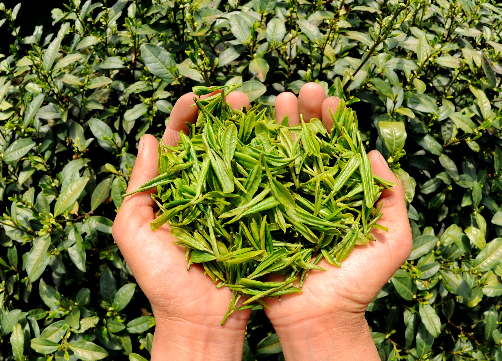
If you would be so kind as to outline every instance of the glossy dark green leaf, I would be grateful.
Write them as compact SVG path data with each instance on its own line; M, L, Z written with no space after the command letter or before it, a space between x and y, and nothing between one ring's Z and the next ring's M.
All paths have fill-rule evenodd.
M477 228L473 227L469 227L465 229L465 233L473 244L481 250L486 246L486 243L485 236L482 231Z
M435 140L435 138L428 134L424 135L426 136L420 137L414 137L413 139L421 146L426 150L433 154L438 156L443 152L443 148L440 143Z
M470 299L471 295L471 290L469 286L463 278L458 274L453 273L452 271L446 270L441 270L440 268L440 273L442 277L443 283L448 287L456 294L466 299Z
M378 78L375 78L371 80L374 85L378 91L380 93L386 97L392 99L392 101L395 97L391 86L389 83L382 80Z
M275 43L281 42L284 37L286 33L286 28L283 21L282 21L278 18L273 18L268 22L266 30L266 37L268 42L271 43L277 42Z
M114 277L110 269L107 266L102 272L100 278L100 289L101 297L111 305L113 301L117 290L116 282Z
M427 304L419 303L419 311L420 317L425 327L434 338L438 337L441 331L441 321L434 308Z
M15 309L10 311L3 314L0 322L2 334L3 336L7 335L11 332L21 316L21 312L23 312L19 309Z
M161 79L169 83L173 81L175 76L169 67L175 67L176 65L169 52L162 48L153 44L142 44L140 48L142 56L145 62L145 65L151 73L157 76Z
M36 144L30 139L20 139L15 141L5 150L4 155L4 162L10 162L15 161L21 158L27 154Z
M101 347L91 342L87 341L74 341L69 343L69 347L74 353L78 357L85 360L100 360L108 356L108 352Z
M298 25L302 31L312 43L316 43L316 41L321 42L322 40L322 35L320 32L318 27L303 19L299 20L296 21Z
M490 341L488 340L492 339L493 331L497 329L498 312L495 308L491 308L491 309L485 312L484 314L486 318L484 332L485 340Z
M496 77L492 67L492 66L484 54L482 57L482 67L487 79L490 88L495 88L497 84L496 81Z
M81 234L75 227L70 231L69 238L75 241L75 244L68 249L68 254L70 258L77 268L82 272L86 272L86 252L83 244L83 240Z
M421 186L421 193L424 194L429 194L437 190L442 183L440 179L436 178L432 178L426 182Z
M428 253L435 247L438 241L437 237L430 235L422 235L422 236L415 238L413 242L413 250L407 260L413 260L419 258Z
M12 328L12 333L10 337L10 341L12 349L12 354L16 360L21 360L23 359L24 349L24 343L25 341L24 332L20 324L18 323Z
M485 244L486 245L476 257L473 263L473 267L480 272L486 272L502 262L502 238L497 238Z
M81 177L67 185L66 187L62 189L54 208L54 215L57 216L65 212L68 208L72 207L77 200L80 196L90 178Z
M276 354L282 352L282 348L279 341L277 334L273 334L269 336L268 336L260 341L257 345L256 347L257 355L262 356Z
M132 283L130 283L121 287L116 293L113 299L112 306L116 311L120 311L126 307L128 305L134 294L136 284Z
M44 100L45 96L43 93L38 95L32 100L28 106L24 115L23 126L26 127L30 124L32 120L40 108Z
M70 312L65 318L65 323L69 326L75 329L77 329L79 328L80 318L80 312L79 308L74 308L74 309L70 311Z
M127 328L128 332L133 333L139 333L147 331L149 329L155 325L155 321L154 317L150 316L144 316L135 319L131 321L127 324Z
M249 64L249 68L250 72L262 82L264 82L266 77L269 70L269 66L266 60L262 58L254 58Z
M112 177L108 177L97 185L92 194L91 199L91 211L93 211L102 203L108 198L110 193L112 182Z
M35 338L31 339L31 348L37 352L43 354L49 354L54 352L60 348L60 345L57 343L46 339L38 338Z
M37 238L33 241L33 247L27 258L26 267L27 272L31 282L35 282L41 275L44 271L50 260L49 255L47 254L49 247L51 243L51 238L49 234L44 235L44 236Z
M414 298L416 291L416 287L412 281L410 273L403 270L398 270L391 279L391 281L399 295L406 300L410 301Z
M458 170L456 165L452 159L445 154L443 152L439 157L439 161L444 168L447 173L454 179L458 179Z
M416 337L416 349L419 356L420 357L424 356L425 355L431 350L434 340L434 338L426 328L424 324L420 323Z
M247 43L248 39L251 35L251 30L249 25L246 19L242 16L237 14L230 17L230 28L235 38L243 43Z

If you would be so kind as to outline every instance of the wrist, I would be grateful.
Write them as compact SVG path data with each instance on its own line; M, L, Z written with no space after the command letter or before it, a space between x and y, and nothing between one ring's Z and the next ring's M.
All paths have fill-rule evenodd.
M242 360L243 349L245 333L245 322L243 328L240 322L229 322L222 326L220 325L221 319L217 322L212 322L218 320L205 319L198 322L190 322L182 318L176 317L158 317L156 314L156 328L154 336L151 361L204 360L214 360L223 361Z
M379 357L363 312L355 313L334 313L300 321L294 325L274 325L287 361L306 360L367 361L380 361Z

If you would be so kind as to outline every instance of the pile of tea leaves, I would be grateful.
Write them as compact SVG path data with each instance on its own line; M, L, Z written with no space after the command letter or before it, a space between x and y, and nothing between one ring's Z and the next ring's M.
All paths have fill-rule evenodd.
M224 96L236 87L195 87L194 92L198 95L208 94L216 89L223 89L222 93L195 102L199 109L198 121L192 125L188 136L182 133L178 147L159 145L159 175L131 194L157 187L157 193L152 195L159 208L158 217L151 224L152 229L157 229L168 221L177 244L187 247L188 266L199 262L218 287L227 286L234 294L222 324L234 310L254 307L258 303L266 307L263 298L302 292L300 288L311 270L325 271L317 265L323 258L334 266L340 267L356 245L364 244L373 240L370 231L373 227L385 229L376 223L381 216L380 209L374 206L383 189L395 185L372 174L370 163L361 140L355 113L341 101L336 113L331 113L334 125L330 133L320 119L313 119L290 128L287 117L280 121L266 118L266 109L260 110L257 105L244 112L231 109ZM269 274L284 274L283 282L267 282L262 279ZM236 306L243 295L249 296L240 307Z

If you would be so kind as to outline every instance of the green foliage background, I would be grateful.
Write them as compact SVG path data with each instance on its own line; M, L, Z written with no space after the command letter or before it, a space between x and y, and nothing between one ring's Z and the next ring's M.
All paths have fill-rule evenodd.
M111 237L111 226L133 166L139 138L147 132L160 137L176 99L196 85L240 84L251 100L272 107L276 95L283 91L299 92L301 85L314 80L323 86L327 94L345 98L357 112L367 148L381 150L405 187L415 246L411 256L370 305L366 315L382 360L502 360L501 306L502 284L502 175L501 100L502 8L496 1L476 0L337 1L221 0L172 0L100 2L68 0L62 8L52 10L52 26L36 26L33 35L23 36L19 27L29 27L18 14L19 6L0 9L2 31L12 33L13 40L0 61L0 199L4 213L0 220L0 333L1 360L76 360L121 359L142 360L149 357L155 322L150 307ZM262 311L256 308L250 318L243 360L283 360L277 337Z

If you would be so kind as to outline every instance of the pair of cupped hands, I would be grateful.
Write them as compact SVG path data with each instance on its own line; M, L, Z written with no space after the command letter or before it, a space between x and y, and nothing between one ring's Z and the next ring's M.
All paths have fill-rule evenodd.
M356 247L341 268L333 267L323 260L319 265L327 270L311 272L302 289L303 293L283 296L280 302L277 298L265 300L270 308L265 310L278 335L286 360L366 360L380 360L364 316L366 308L381 288L408 257L412 248L412 239L405 201L403 188L380 153L374 150L368 154L375 175L398 184L392 190L384 190L378 202L383 202L379 224L388 228L388 233L378 229L371 230L376 242ZM201 267L194 264L188 272L184 248L173 243L174 239L167 224L156 231L150 230L150 222L155 219L154 202L149 191L126 197L114 222L113 236L141 288L150 301L154 311L156 324L151 360L241 360L246 326L251 310L233 312L223 327L220 324L229 304L232 294L226 287L217 289ZM285 92L278 96L275 103L275 116L279 121L288 116L290 125L300 124L300 113L306 122L313 118L321 119L329 131L333 124L329 109L335 113L339 103L338 97L327 97L322 87L315 83L308 83L301 88L298 99L294 94ZM127 192L133 191L157 175L158 142L152 135L145 135L140 140L137 158L128 187ZM171 113L163 139L165 145L177 145L180 130L187 134L187 123L196 122L198 110L194 103L195 94L187 93L177 101ZM248 108L250 104L246 94L235 90L225 98L234 109Z

